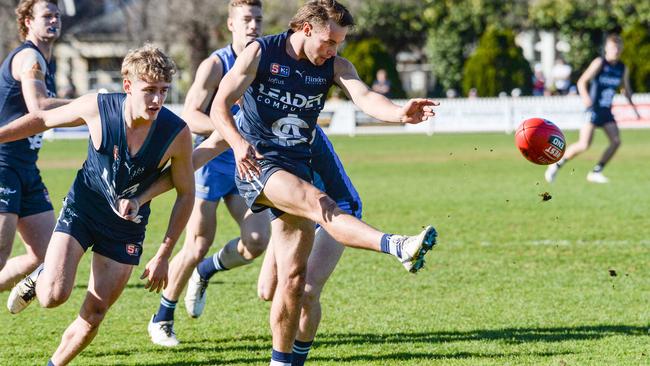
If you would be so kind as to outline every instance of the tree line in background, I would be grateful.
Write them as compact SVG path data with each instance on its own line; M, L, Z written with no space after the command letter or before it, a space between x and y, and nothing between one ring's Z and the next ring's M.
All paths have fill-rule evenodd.
M600 53L605 35L611 32L622 33L625 45L622 59L629 66L634 90L638 92L650 92L650 2L633 0L426 0L343 0L355 16L357 25L341 53L357 66L361 79L371 84L378 69L386 69L393 87L392 94L396 97L405 97L396 69L396 57L399 52L410 51L431 65L437 81L437 87L429 93L441 96L446 89L462 90L465 96L472 87L482 96L493 96L518 86L525 94L530 94L532 75L531 67L524 59L520 48L515 45L514 38L517 32L530 29L554 31L572 47L565 57L574 70L572 77L574 82L592 59ZM185 84L190 80L199 63L211 50L224 45L229 39L226 23L228 0L85 0L77 3L95 8L108 5L121 9L127 23L121 30L130 42L137 44L150 40L170 45L184 45L182 52L172 54L181 68L186 71ZM283 31L295 10L305 2L301 0L286 0L264 2L265 34ZM3 55L17 42L14 9L19 0L0 0L0 45ZM64 19L64 32L73 23L82 20L77 18Z

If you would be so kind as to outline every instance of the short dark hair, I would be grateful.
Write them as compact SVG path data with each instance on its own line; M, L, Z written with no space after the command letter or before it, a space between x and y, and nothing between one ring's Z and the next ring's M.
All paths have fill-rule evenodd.
M341 27L354 26L354 20L348 9L336 0L312 0L300 8L292 19L289 24L290 28L294 31L298 31L303 28L304 23L309 23L324 26L331 20Z

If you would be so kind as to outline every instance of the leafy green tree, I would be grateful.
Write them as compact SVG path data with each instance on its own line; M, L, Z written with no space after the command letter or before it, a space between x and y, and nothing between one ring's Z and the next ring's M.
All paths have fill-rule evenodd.
M517 30L527 27L528 2L512 0L424 0L422 6L423 19L428 30L426 45L426 52L435 74L443 89L459 89L461 85L463 65L472 52L478 40L489 25L494 24Z
M466 95L471 88L476 88L479 96L496 96L503 91L508 92L515 88L520 88L524 94L530 94L532 87L532 71L528 62L524 57L521 48L514 43L514 31L507 29L500 29L496 27L489 27L482 36L475 51L465 64L463 71L463 90Z
M390 96L394 98L404 98L405 94L400 81L396 68L396 64L393 56L389 54L383 42L376 38L367 38L359 41L349 41L341 53L341 55L350 61L356 68L360 78L368 85L372 85L376 75L376 72L380 69L385 69L388 77L391 83L391 89Z
M530 5L529 22L533 27L558 32L560 36L567 40L571 47L567 55L567 62L573 66L574 72L573 78L577 79L593 59L601 53L604 39L607 34L612 32L619 33L622 28L629 28L637 24L646 27L646 33L650 23L650 1L626 0L537 0Z
M629 69L630 75L630 80L632 88L635 92L650 92L650 61L650 35L647 27L640 24L636 24L624 30L622 35L623 39L624 49L621 58Z

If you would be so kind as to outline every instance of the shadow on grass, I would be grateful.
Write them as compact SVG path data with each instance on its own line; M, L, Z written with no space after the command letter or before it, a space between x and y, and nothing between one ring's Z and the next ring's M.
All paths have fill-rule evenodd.
M137 282L135 283L129 283L128 282L124 289L144 289L145 283L143 282ZM83 282L80 282L74 285L75 290L76 289L86 289L88 288L88 284ZM213 280L209 282L212 284L220 285L227 284L231 284L235 282L217 281Z
M390 334L354 333L346 334L340 333L323 334L318 336L318 345L370 344L396 343L436 343L492 340L515 344L538 342L555 342L599 339L617 335L636 336L648 336L648 327L644 326L612 325L594 325L590 326L535 328L511 328L480 330L439 332L398 333Z
M319 352L312 352L310 359L314 361L342 361L346 362L365 361L466 359L473 358L483 358L490 359L527 356L540 357L550 357L571 354L565 351L551 352L515 351L511 353L495 352L460 352L442 353L433 348L431 352L400 352L390 353L390 349L399 350L401 344L409 345L421 343L429 345L455 342L488 341L504 342L513 345L540 342L557 342L601 339L613 336L621 336L648 337L648 328L644 326L618 325L590 325L592 326L488 329L465 331L419 332L410 333L406 332L389 334L355 333L325 333L318 335L315 344L315 349L336 346L390 345L385 354L364 354L355 350L356 354L340 357L319 356ZM162 353L177 354L189 354L202 353L210 359L198 361L192 360L156 361L152 360L151 365L166 366L176 365L185 366L244 363L248 364L269 362L271 336L252 336L205 338L184 342L178 347L168 349L154 346L150 348L133 350L114 350L88 353L97 357L130 354L142 360L143 353L152 352L158 355ZM227 357L229 352L248 352L248 357L233 358Z

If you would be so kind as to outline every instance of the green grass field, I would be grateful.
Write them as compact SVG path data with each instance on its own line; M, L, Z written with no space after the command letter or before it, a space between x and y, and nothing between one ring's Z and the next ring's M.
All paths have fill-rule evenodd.
M424 224L432 223L439 231L439 246L429 255L426 267L417 275L408 275L393 257L348 249L323 294L324 318L309 361L313 365L627 365L650 364L650 273L647 268L650 257L649 192L650 131L624 131L622 148L605 172L611 179L610 185L587 184L585 176L606 144L603 135L597 135L593 149L565 167L552 187L543 180L544 168L530 164L517 152L511 135L489 134L418 136L335 137L331 138L363 200L366 222L390 232L417 233ZM145 291L138 277L164 232L173 196L168 194L154 202L143 258L121 298L110 311L95 341L72 364L79 365L268 365L271 343L268 322L269 305L256 299L256 282L261 260L250 266L215 276L208 290L208 305L202 319L188 319L180 302L175 328L182 345L170 350L150 344L145 326L156 309L160 297ZM44 365L58 344L62 332L75 317L85 293L90 255L85 255L71 300L57 309L44 310L34 305L16 317L0 311L0 365ZM39 164L57 209L85 155L86 141L61 141L45 144ZM239 231L220 208L221 225L213 252ZM553 199L543 203L539 195L548 190ZM13 253L23 252L22 245L17 242ZM567 136L570 142L577 138L575 131ZM3 308L8 293L0 294Z

